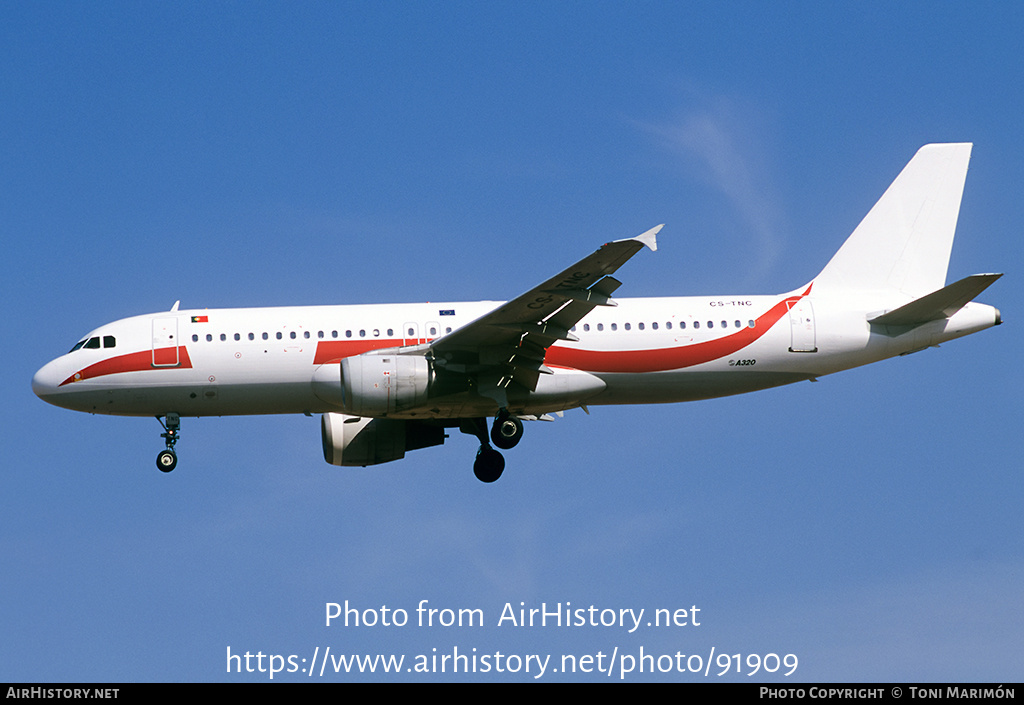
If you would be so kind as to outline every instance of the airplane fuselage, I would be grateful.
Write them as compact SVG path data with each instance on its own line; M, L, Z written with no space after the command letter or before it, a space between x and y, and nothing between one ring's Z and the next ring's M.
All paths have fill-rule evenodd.
M426 344L497 308L500 302L469 302L186 310L140 315L101 326L82 339L86 344L43 367L32 380L36 394L55 405L90 413L136 416L161 416L171 411L189 417L252 414L322 413L345 410L336 381L340 360L367 352ZM571 330L580 340L560 342L548 349L546 360L553 381L579 370L604 384L578 385L513 394L514 410L521 414L542 414L585 405L683 402L737 394L805 380L918 350L998 324L998 310L984 304L970 303L952 317L895 336L867 323L870 302L852 310L846 302L798 292L779 296L624 298L614 307L596 309ZM394 418L454 418L494 414L494 401L476 394L471 387L430 398L423 407L389 413Z

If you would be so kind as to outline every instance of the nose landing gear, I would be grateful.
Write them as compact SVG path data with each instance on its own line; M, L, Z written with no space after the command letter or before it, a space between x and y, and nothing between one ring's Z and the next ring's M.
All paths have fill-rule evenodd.
M178 432L180 428L180 419L178 414L169 412L166 416L166 423L160 417L156 417L166 431L161 436L166 441L166 449L159 453L156 460L156 464L158 469L165 473L170 472L176 467L177 459L174 447L179 438Z

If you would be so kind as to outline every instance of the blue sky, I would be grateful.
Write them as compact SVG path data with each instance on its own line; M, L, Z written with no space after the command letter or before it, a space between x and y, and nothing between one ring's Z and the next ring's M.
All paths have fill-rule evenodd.
M1024 9L1013 3L377 3L5 3L0 10L0 231L5 245L0 289L8 309L0 452L6 498L0 522L0 681L261 681L267 674L226 674L226 651L311 656L315 648L361 654L506 653L564 654L795 653L800 667L787 681L1020 681L1022 674L1024 527L1020 509L1020 334L1024 151L1021 129ZM471 476L476 441L466 435L375 469L333 468L322 461L318 418L282 417L184 419L177 470L165 476L153 467L161 442L157 421L83 415L48 406L30 393L32 373L104 321L181 306L185 308L512 298L609 240L632 236L664 221L657 253L641 252L620 271L620 296L778 293L812 279L922 143L975 142L949 275L1007 272L981 299L1001 308L1006 325L925 352L781 389L696 404L577 410L550 424L530 424L499 483L486 487ZM619 609L702 608L699 628L497 627L501 609L519 603ZM425 598L433 608L480 608L484 628L325 627L325 602L413 610ZM441 679L531 680L533 674L490 672Z

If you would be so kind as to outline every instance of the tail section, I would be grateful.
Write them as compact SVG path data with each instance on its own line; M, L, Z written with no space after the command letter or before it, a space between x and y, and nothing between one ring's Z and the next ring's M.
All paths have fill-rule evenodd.
M899 292L914 300L944 287L947 271L972 145L968 143L924 145L915 155L814 281L815 294L842 292Z

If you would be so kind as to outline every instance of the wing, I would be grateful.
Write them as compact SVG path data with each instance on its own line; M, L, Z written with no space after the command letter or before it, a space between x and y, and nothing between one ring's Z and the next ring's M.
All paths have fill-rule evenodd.
M569 330L597 306L615 306L609 296L622 284L610 275L645 246L656 251L656 235L663 226L659 225L637 237L610 242L559 274L461 328L432 342L427 346L436 366L455 372L475 374L482 387L495 386L502 390L513 381L534 392L540 374L552 373L543 365L547 348L559 340L572 341L577 339Z

